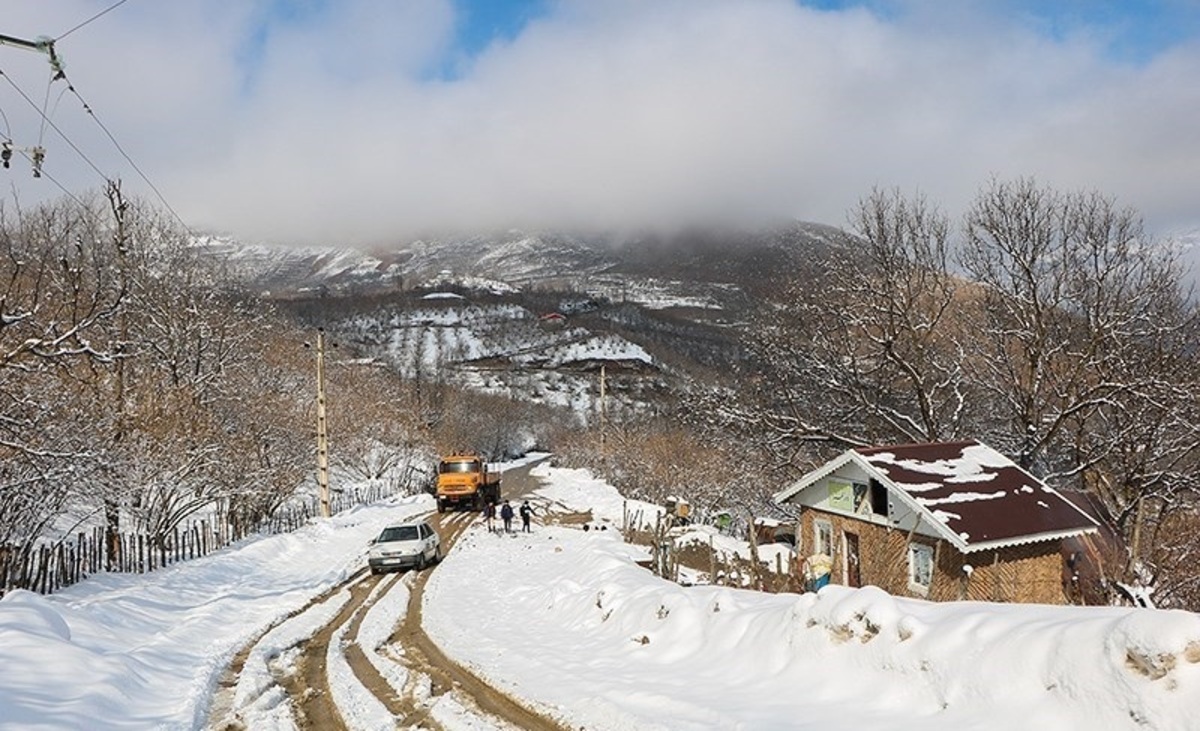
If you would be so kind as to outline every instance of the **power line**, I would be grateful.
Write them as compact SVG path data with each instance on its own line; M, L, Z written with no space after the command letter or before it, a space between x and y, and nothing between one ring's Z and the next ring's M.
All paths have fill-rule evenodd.
M154 193L159 201L183 227L190 234L195 235L187 223L167 200L159 189L140 168L90 106L64 74L62 77L67 85L66 89L73 93L80 102L83 108L101 129L121 155ZM43 111L37 109L36 103L8 77L1 69L0 74L42 117L43 121L62 137L98 175L107 182L111 182L110 178L94 163L81 150ZM40 163L22 152L23 156L31 160L37 169L44 174L40 167ZM58 187L66 191L57 181L50 178Z
M73 93L79 100L87 114L92 118L112 143L121 155L154 193L160 202L188 232L192 233L188 225L169 203L157 187L145 174L124 149L90 106L77 91L71 82L67 79L67 89Z
M47 112L51 90L54 81L61 79L66 83L66 88L54 105L56 109L65 91L70 90L80 102L84 110L97 124L125 160L153 192L159 201L190 234L194 235L189 226L167 200L158 188L135 162L66 76L62 65L55 52L54 46L56 42L121 6L129 0L119 0L107 8L73 27L52 40L41 40L32 42L0 35L0 40L35 50L44 51L50 55L52 74L47 84L45 99L42 109L1 69L0 74L38 113L42 120L38 143L31 158L36 178L42 174L41 161L44 156L42 144L46 125L50 127L105 181L111 183L110 179L51 119ZM59 188L67 192L56 180L50 178Z
M82 200L64 186L54 177L44 170L41 170L41 176L49 180L67 196L80 206L81 210L88 211L88 206ZM36 164L32 158L23 150L19 150L20 154L33 164Z
M51 127L97 174L107 182L109 178L53 121L48 118L43 110L39 109L36 103L6 74L0 69L0 77L4 78L33 109L41 116L45 123Z
M54 40L56 42L105 15L129 0L120 0L104 10L91 17L56 37Z
M53 74L48 80L46 88L45 95L41 111L42 122L39 130L37 146L42 146L47 122L49 118L46 112L49 108L49 101L55 77Z

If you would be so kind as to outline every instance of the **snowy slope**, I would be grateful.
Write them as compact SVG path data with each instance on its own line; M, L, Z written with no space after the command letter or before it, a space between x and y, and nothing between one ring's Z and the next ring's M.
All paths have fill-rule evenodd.
M642 552L620 542L615 528L626 505L614 489L582 471L540 469L546 484L535 502L543 508L592 510L596 530L538 525L530 535L498 536L474 527L429 578L423 610L428 631L448 654L545 713L589 729L926 729L930 731L969 729L1196 729L1200 694L1200 616L1179 611L926 602L892 598L873 588L828 587L815 595L770 595L722 587L681 587L656 578L633 562ZM360 566L367 539L387 521L432 508L427 497L419 497L358 509L287 535L251 539L207 557L146 575L94 577L50 598L17 591L0 599L0 729L199 729L220 672L238 647ZM332 694L353 728L378 727L379 713L335 667ZM404 606L405 591L376 606L361 637L378 643ZM287 713L267 702L256 724L268 728ZM454 619L473 616L471 632ZM269 648L297 641L282 637Z

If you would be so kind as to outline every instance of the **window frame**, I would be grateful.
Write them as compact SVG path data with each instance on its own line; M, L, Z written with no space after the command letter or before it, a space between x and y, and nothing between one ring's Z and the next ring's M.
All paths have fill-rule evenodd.
M814 518L813 523L813 554L823 554L831 557L834 555L833 550L833 525L831 521L819 518ZM821 546L823 536L825 539L825 545Z
M928 594L933 582L935 569L935 552L933 546L918 542L909 542L907 549L908 577L908 589L923 596ZM927 581L922 584L918 571L918 560L921 556L927 563Z

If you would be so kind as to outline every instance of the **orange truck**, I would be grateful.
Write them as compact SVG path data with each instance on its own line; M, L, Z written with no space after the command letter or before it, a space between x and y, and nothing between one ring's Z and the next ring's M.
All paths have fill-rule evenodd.
M438 465L436 481L436 496L438 511L443 512L452 507L480 510L489 502L500 502L500 471L490 469L486 461L478 453L456 453L442 458Z

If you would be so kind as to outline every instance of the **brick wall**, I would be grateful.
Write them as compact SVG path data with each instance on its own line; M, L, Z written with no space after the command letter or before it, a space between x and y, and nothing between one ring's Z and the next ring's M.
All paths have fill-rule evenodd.
M833 551L832 583L844 584L846 578L843 534L849 532L858 535L860 585L875 585L893 595L922 597L937 601L971 600L1055 604L1067 603L1062 586L1062 562L1058 541L1047 541L966 555L947 542L913 534L910 540L932 547L934 566L931 583L927 593L911 589L909 581L908 552L909 532L810 508L802 512L799 556L803 558L814 552L815 520L824 520L832 525ZM969 563L974 571L968 576L962 568Z

